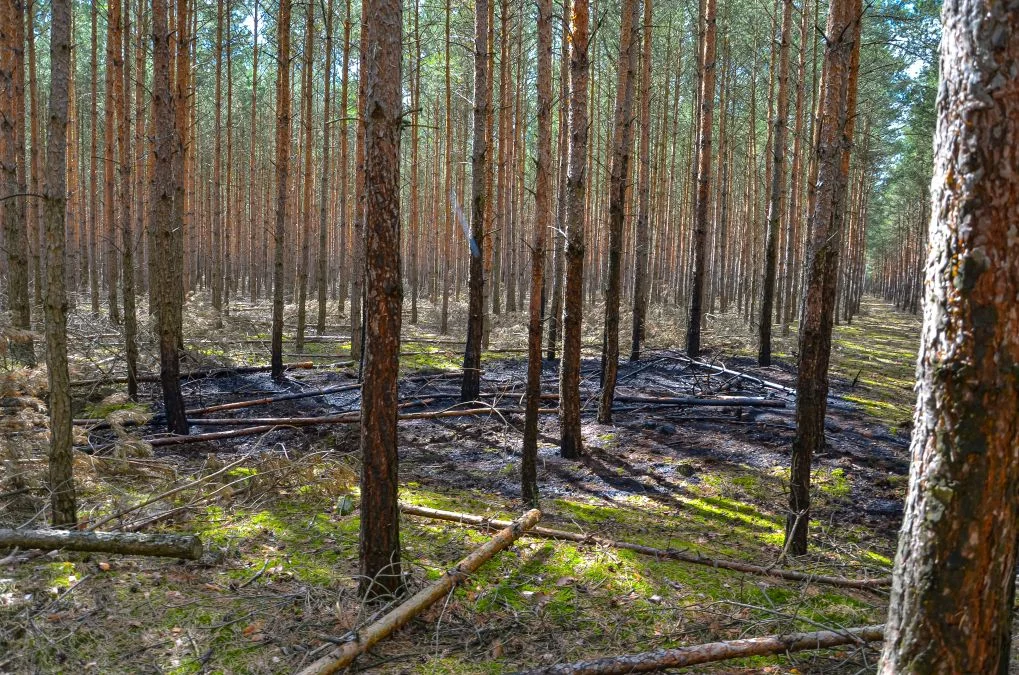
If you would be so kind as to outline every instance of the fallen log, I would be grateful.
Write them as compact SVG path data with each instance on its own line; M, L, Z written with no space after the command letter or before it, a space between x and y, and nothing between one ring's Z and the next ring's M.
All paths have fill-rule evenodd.
M804 581L865 590L872 590L890 585L890 578L882 577L871 579L854 579L814 574L776 568L763 567L742 562L712 558L673 549L660 549L624 541L614 540L597 536L542 527L537 527L528 532L529 536L574 542L591 545L597 545L631 551L659 559L667 559L762 576L781 578L796 581ZM489 530L506 526L507 522L475 515L401 504L400 509L405 514L471 525L483 530Z
M256 424L240 429L183 436L165 436L143 440L153 447L189 444L265 433L281 427L315 426L341 424L355 424L360 422L360 411L351 413L334 416L299 418L260 418L233 420L194 420L193 425L215 425ZM400 421L424 419L477 416L488 414L524 414L524 409L520 407L508 408L485 407L472 409L435 411L402 414L397 417ZM539 409L539 414L558 414L558 409L552 408Z
M423 611L445 597L483 564L510 545L540 520L541 511L532 509L500 531L491 539L444 573L438 580L420 591L372 624L354 633L352 641L343 643L301 671L299 675L317 675L337 672L351 663L360 655L401 627Z
M873 625L837 631L819 631L723 641L665 650L661 650L566 664L561 664L523 671L519 671L516 675L622 675L632 673L649 672L746 657L780 654L790 652L830 648L848 644L860 644L883 640L883 625Z
M201 558L204 549L199 537L188 535L142 534L67 530L42 530L0 529L0 548L14 548L52 550L60 549L120 554L178 558L194 560Z
M270 372L272 366L242 366L240 367L206 369L187 372L180 375L181 380L203 379L255 373ZM331 364L316 365L309 361L284 364L284 370L315 369L338 367L344 364L348 365L353 362L343 362ZM101 384L115 384L128 382L126 377L117 377L115 378L95 378L70 382L72 386L85 386ZM137 382L144 383L154 383L160 381L160 374L146 374L137 376Z

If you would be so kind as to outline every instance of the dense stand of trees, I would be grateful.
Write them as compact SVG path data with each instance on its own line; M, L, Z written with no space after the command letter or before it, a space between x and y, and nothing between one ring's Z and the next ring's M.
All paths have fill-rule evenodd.
M958 2L944 11L953 38L942 52L937 156L925 149L934 131L932 9L925 4L865 6L858 0L776 0L772 7L713 0L698 3L586 0L564 1L557 31L551 1L477 0L473 6L380 0L343 3L342 48L335 44L336 3L183 0L0 2L0 195L7 337L14 360L34 363L33 326L44 326L49 381L51 521L62 527L76 524L66 332L67 304L88 298L89 311L123 327L129 396L136 396L141 341L155 343L168 431L189 433L179 381L185 307L211 306L217 329L245 303L271 302L271 375L282 378L286 304L296 305L295 347L303 350L310 302L316 302L315 331L347 330L362 374L361 591L368 596L398 594L402 589L397 498L397 376L405 283L411 288L410 322L419 322L422 302L436 310L438 332L466 334L461 398L479 398L482 356L501 315L528 308L528 379L522 495L537 504L536 458L542 346L559 361L560 453L573 460L583 453L580 390L582 333L593 304L603 300L602 390L598 421L611 424L623 305L630 307L630 359L640 359L650 314L670 308L687 318L686 351L697 357L713 317L730 311L758 338L761 365L771 363L773 326L786 333L799 321L797 403L786 549L793 555L807 552L812 458L823 446L833 324L854 319L867 289L914 313L921 307L932 172L939 177L926 278L924 346L911 496L899 556L886 670L932 658L934 643L981 671L1000 671L1011 609L1015 546L1014 519L1016 403L1014 180L1015 73L976 54L989 44L1004 64L1016 62L1015 8L996 2L990 14ZM933 619L929 610L954 592L980 612L977 633L992 640L949 639L954 619ZM911 561L947 557L980 571L956 584ZM981 605L987 568L1009 588L997 602ZM995 533L974 543L966 524ZM259 54L276 64L274 76L259 70ZM466 322L456 311L466 298Z

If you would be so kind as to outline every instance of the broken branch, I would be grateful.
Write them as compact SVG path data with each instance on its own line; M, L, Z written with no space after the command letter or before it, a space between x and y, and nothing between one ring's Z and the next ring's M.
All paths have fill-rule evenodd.
M661 559L670 559L761 576L768 576L797 581L804 581L865 590L873 590L890 584L890 578L884 577L872 579L853 579L821 575L774 568L770 568L734 561L709 558L699 555L671 549L659 549L629 542L613 540L596 536L536 526L528 536L597 545L626 550ZM470 525L486 530L505 526L507 522L475 515L401 504L401 511L406 514Z
M27 549L54 550L60 549L121 554L179 558L195 560L201 557L203 550L202 542L198 537L189 535L142 534L134 533L90 532L68 530L26 530L0 529L0 549L17 547Z
M301 675L316 675L336 672L350 664L353 660L448 594L481 566L495 555L509 546L540 520L541 512L534 508L510 524L482 546L463 559L431 585L423 589L375 622L354 634L354 640L342 644L301 671Z
M520 672L516 675L611 675L658 671L667 668L674 668L746 657L779 654L790 652L829 648L844 645L879 641L883 639L883 625L873 625L837 631L820 631L715 642L686 647L578 662L570 664L561 664Z

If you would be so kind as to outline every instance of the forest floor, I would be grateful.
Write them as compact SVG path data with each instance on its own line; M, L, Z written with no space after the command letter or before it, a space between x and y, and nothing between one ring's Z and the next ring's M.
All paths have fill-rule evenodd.
M77 415L116 421L113 430L79 428L75 463L82 519L93 523L176 487L176 494L119 516L101 528L197 533L206 544L206 555L195 562L78 553L14 554L0 560L0 672L249 673L291 672L318 656L375 612L357 598L358 434L356 425L276 429L263 435L153 449L143 440L159 437L157 385L144 385L141 405L126 403L116 384L77 388ZM540 665L732 638L880 623L886 609L886 593L755 576L598 546L524 538L481 568L465 585L357 662L353 671L408 673L503 673ZM649 347L638 362L621 364L618 394L640 397L743 395L785 402L785 408L667 406L644 400L619 403L613 427L595 424L598 348L584 350L584 457L576 462L557 455L555 416L542 417L539 461L542 525L765 566L781 560L794 411L791 395L685 363L679 349L681 318L657 308L650 318ZM826 450L815 461L810 555L780 564L781 568L867 579L889 575L907 480L909 423L919 320L872 298L850 326L836 326ZM520 515L519 466L521 414L510 412L475 417L400 422L401 501L416 505L504 518ZM41 371L7 371L0 388L5 415L0 444L6 470L0 486L0 527L44 521L45 433ZM453 406L459 383L442 372L457 370L461 347L439 341L427 307L420 326L404 326L401 396L416 412ZM243 317L265 314L265 307L237 308L219 330L207 310L189 312L190 369L212 364L266 363L265 323ZM402 545L410 589L420 588L491 536L456 524L403 515ZM258 373L189 381L183 390L189 407L353 383L355 373L343 363L333 368L291 371L281 385ZM759 370L750 356L754 341L738 316L709 319L704 360L787 386L795 386L794 337L778 338L776 366ZM519 407L526 361L519 351L526 343L522 314L497 317L481 383L495 407ZM875 666L876 651L854 647L730 662L698 672L867 672ZM76 379L118 372L117 328L76 314L71 334ZM315 416L358 409L356 389L226 413L235 418ZM350 350L343 338L313 343L285 360L345 361ZM546 392L555 392L556 363L545 362ZM147 347L141 371L155 372L154 352ZM600 327L592 321L584 344L597 344ZM195 424L193 433L223 429Z

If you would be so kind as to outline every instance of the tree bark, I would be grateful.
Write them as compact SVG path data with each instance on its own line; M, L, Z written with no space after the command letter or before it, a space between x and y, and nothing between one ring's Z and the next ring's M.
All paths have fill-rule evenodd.
M183 227L183 207L178 204L179 192L177 185L182 179L178 174L181 140L176 121L178 104L171 81L170 62L170 39L166 0L153 0L152 27L153 61L152 110L155 132L153 143L154 166L152 170L149 225L154 254L152 258L155 277L149 289L155 298L160 359L160 378L168 429L171 433L188 434L188 429L180 386L180 374L177 320L182 290L182 265L173 262L171 253L179 248L179 232Z
M652 49L652 0L644 0L644 22L642 32L642 43L640 129L638 191L637 216L634 233L634 254L631 345L629 361L639 361L640 348L644 338L649 291L651 206L651 71Z
M695 199L693 246L693 265L686 345L687 354L692 358L698 358L701 348L701 329L706 257L709 200L710 194L712 133L716 68L716 0L704 0L704 33L702 57L702 73L700 96L700 113L698 119L698 152L697 189Z
M818 170L814 208L809 222L810 254L807 263L803 317L800 329L796 411L796 429L792 450L790 492L790 510L787 516L786 541L789 552L798 556L806 553L810 498L810 478L812 458L823 446L836 281L853 127L855 119L856 75L859 63L860 28L862 13L860 0L837 0L831 4L826 30L827 44L824 60L823 89L819 107L820 128L816 150Z
M551 224L552 197L551 193L552 65L552 0L538 0L537 30L538 34L537 61L537 134L535 192L535 216L529 306L526 397L521 469L522 500L527 506L537 507L539 502L537 478L538 413L541 397L542 353L542 316L544 289L544 273L546 262L546 234Z
M363 596L374 598L402 593L403 583L399 540L397 427L399 358L403 295L400 259L400 143L402 114L401 75L402 7L400 0L368 0L367 7L368 50L362 61L365 80L365 158L366 206L365 231L367 305L373 309L367 314L361 418L361 452L360 589Z
M788 107L789 48L791 36L792 14L792 0L783 0L783 15L779 51L777 112L773 122L771 183L769 193L765 255L765 266L762 289L761 315L759 322L759 345L758 362L760 366L771 366L771 340L775 298L776 274L781 218L784 207L786 184L786 151Z
M51 10L49 114L46 171L46 188L43 210L46 227L46 267L47 277L45 307L46 356L49 388L49 415L50 429L49 478L51 522L56 527L72 527L77 523L72 448L72 418L67 355L65 274L66 150L71 53L71 0L51 0Z
M471 164L472 182L470 248L468 317L461 398L464 402L476 399L480 390L480 360L483 340L485 288L483 248L486 244L486 223L488 192L488 140L487 125L490 82L489 33L489 3L493 0L476 0L475 12L474 96L473 121L473 143Z
M634 80L636 75L639 43L634 36L635 26L639 20L640 4L635 0L624 0L621 7L618 69L609 192L608 255L605 286L604 328L601 368L601 388L597 419L600 424L612 424L612 407L618 369L619 351L619 315L623 234L630 180L630 157L632 145L633 105Z
M290 145L290 76L291 0L281 0L277 20L277 58L278 62L277 75L276 166L277 191L274 236L273 290L271 340L271 371L273 379L280 379L283 374L282 347L284 298L284 249L286 242L286 217L289 179Z
M26 226L26 199L34 198L23 196L28 190L18 175L18 157L24 157L23 134L18 134L18 125L25 122L18 116L19 100L23 111L24 90L18 72L24 70L24 8L21 0L0 0L0 196L5 198L0 205L3 221L8 277L8 300L13 326L24 332L13 341L11 353L17 361L30 365L35 363L34 347L31 337L31 301L29 289L28 230ZM32 115L36 117L40 113L33 108Z
M1019 240L1016 236L1016 211L1019 201L1014 150L1018 142L1019 91L1014 67L1019 60L1019 10L1014 3L955 0L944 4L933 177L930 247L925 270L924 321L921 342L909 488L897 552L881 673L1008 673L1015 579L1019 476L1016 452L1019 444Z
M589 49L589 0L574 0L570 26L570 50L569 157L566 191L566 213L565 276L563 324L563 346L560 370L560 423L561 427L560 454L565 458L576 459L581 456L583 446L580 419L580 396L579 392L583 295L584 234L586 215L586 172L588 149Z

